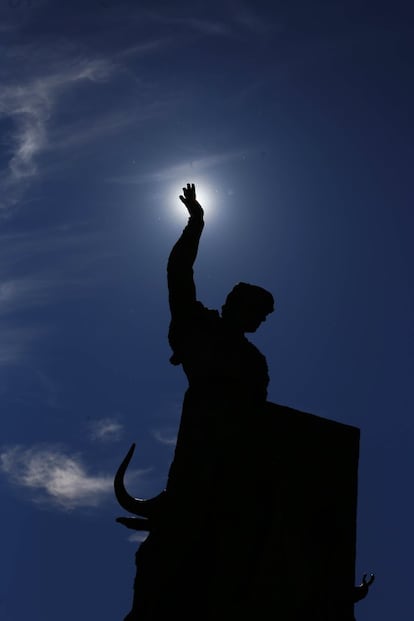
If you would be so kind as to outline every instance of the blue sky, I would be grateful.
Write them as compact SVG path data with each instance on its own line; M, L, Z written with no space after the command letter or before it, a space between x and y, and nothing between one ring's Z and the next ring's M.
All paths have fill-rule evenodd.
M378 578L368 599L357 605L357 621L413 618L411 589L413 504L412 497L412 388L414 343L412 146L414 137L413 13L408 3L326 2L139 2L115 0L65 2L3 0L0 5L0 139L0 348L2 543L0 617L6 621L55 619L121 619L130 607L136 542L114 519L121 514L112 495L112 475L131 442L138 442L128 486L135 495L147 496L161 491L173 451L185 383L182 371L169 365L168 320L165 269L168 253L186 222L185 208L176 198L187 181L197 183L207 218L196 269L199 300L218 309L232 286L241 280L265 286L276 295L276 311L252 339L268 358L271 378L269 400L361 427L357 575L374 570Z

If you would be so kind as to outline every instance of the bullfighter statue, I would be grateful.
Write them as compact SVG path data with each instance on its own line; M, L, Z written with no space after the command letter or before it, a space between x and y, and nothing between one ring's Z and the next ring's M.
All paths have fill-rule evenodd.
M170 363L182 366L188 380L175 452L165 490L149 501L132 498L125 489L123 479L134 450L133 444L115 476L115 490L119 503L137 518L118 518L119 522L130 528L150 531L136 554L137 569L132 609L124 621L164 621L168 617L189 621L269 620L300 621L353 621L353 603L366 593L372 577L354 589L356 492L359 431L354 428L267 402L268 370L265 357L244 335L255 331L274 309L273 295L259 286L241 282L231 289L220 312L206 308L197 298L192 271L204 225L203 210L197 199L194 185L187 184L180 198L189 212L189 222L170 253L167 271L171 318L169 340L173 353Z

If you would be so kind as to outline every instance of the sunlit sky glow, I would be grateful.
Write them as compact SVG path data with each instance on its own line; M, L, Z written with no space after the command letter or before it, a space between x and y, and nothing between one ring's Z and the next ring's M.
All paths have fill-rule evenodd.
M269 399L361 428L359 487L357 575L374 570L378 576L370 597L356 606L357 621L413 620L412 593L413 456L414 266L414 218L412 185L414 21L410 2L276 2L233 0L203 2L147 0L33 0L0 3L1 56L0 71L0 387L1 407L0 480L3 537L0 612L1 621L50 621L59 615L59 621L122 619L130 607L137 540L113 520L121 513L113 497L111 480L115 469L133 440L138 444L127 485L135 495L144 497L161 491L172 456L186 382L181 369L169 364L166 264L170 250L189 218L178 197L186 183L194 183L207 217L195 271L198 296L208 307L220 309L229 290L239 281L260 284L274 293L277 309L251 338L267 357L270 372Z

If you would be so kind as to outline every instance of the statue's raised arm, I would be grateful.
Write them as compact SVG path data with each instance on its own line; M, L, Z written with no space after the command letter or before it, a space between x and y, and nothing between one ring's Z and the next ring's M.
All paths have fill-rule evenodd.
M179 197L186 207L190 215L189 221L182 234L174 246L170 254L167 267L169 299L172 320L186 319L196 300L196 291L193 274L193 265L197 256L199 241L204 225L203 210L196 198L195 184L188 184Z

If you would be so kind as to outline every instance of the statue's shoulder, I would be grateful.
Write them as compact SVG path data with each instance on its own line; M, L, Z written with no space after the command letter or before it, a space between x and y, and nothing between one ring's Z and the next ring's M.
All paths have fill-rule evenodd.
M168 337L170 345L174 353L170 360L173 365L181 364L185 352L193 349L196 343L200 343L200 338L208 339L217 333L221 318L217 310L207 308L199 301L195 301L188 310L186 314L171 320L169 330Z
M210 325L212 326L221 322L221 318L219 312L214 309L210 309L206 307L199 301L195 301L186 309L186 313L172 319L170 323L170 333L175 331L188 333L192 329L197 329L201 324L205 326Z
M195 305L194 312L195 317L201 321L204 321L213 324L217 323L218 324L221 320L221 318L218 310L214 309L210 309L204 306L200 301L196 301Z

